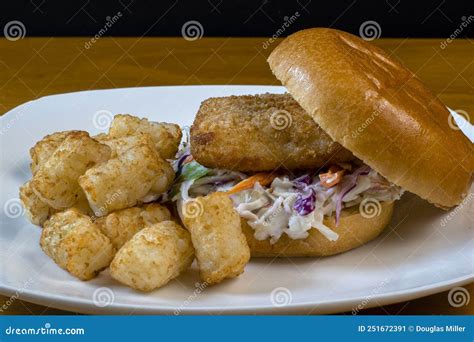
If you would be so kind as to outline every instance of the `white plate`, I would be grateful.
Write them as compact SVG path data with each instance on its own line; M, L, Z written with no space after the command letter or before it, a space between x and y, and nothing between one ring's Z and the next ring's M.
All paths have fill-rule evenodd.
M184 313L210 314L273 313L326 313L355 310L424 296L472 281L474 273L473 202L472 197L451 214L438 209L410 194L405 194L397 206L393 220L382 236L366 245L347 253L331 257L281 260L263 259L252 260L243 275L238 278L203 290L195 287L198 277L197 271L193 269L163 288L148 294L138 293L113 281L106 270L93 281L81 282L61 269L41 251L38 242L41 230L27 221L18 202L18 187L30 178L28 150L35 142L51 132L72 129L87 130L95 134L110 121L109 113L129 113L155 120L190 125L201 101L208 97L269 92L285 92L283 87L251 86L192 86L188 87L156 87L91 91L51 96L27 103L8 112L1 120L1 206L0 259L1 265L0 292L5 295L13 295L38 304L85 313L163 314Z

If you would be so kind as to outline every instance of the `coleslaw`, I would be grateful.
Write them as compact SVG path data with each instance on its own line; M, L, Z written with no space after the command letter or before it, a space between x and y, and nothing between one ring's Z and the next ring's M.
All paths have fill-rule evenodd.
M335 215L338 225L342 209L357 206L366 199L382 202L398 200L403 193L402 189L387 180L368 166L363 164L341 164L337 166L340 175L338 184L329 187L321 180L320 173L309 171L295 175L287 173L274 174L270 185L262 186L258 180L249 188L245 188L236 192L232 190L242 181L249 180L253 176L230 170L211 169L201 165L192 158L188 143L185 143L173 163L177 176L174 184L169 193L169 198L174 201L185 201L214 192L231 192L230 197L233 201L236 210L242 218L246 219L249 226L254 229L254 237L258 240L270 239L270 243L276 243L284 233L292 239L306 239L309 229L317 229L330 241L338 240L338 234L323 224L324 217Z

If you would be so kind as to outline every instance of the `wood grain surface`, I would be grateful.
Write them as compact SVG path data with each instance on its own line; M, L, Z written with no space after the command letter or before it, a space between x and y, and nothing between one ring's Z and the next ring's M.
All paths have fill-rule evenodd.
M250 85L280 85L267 66L266 57L278 42L272 42L265 50L266 38L206 38L195 41L187 41L181 38L101 38L95 42L84 38L27 38L16 41L0 39L0 113L4 113L22 103L47 95L84 90L127 87L173 85L245 84ZM460 109L474 116L474 41L458 39L448 42L441 39L380 39L373 42L388 51L418 75L441 100L453 109ZM474 314L473 301L461 307L454 307L449 304L447 292L407 302L363 310L358 314L451 314L455 315ZM40 306L17 299L0 296L0 307L6 303L10 304L1 314L33 314L37 315L56 314L75 314L45 306ZM474 283L463 287L474 294Z

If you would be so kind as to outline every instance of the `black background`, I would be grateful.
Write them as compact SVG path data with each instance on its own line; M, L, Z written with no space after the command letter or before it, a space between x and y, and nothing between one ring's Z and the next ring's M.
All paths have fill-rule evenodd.
M182 27L185 22L192 20L200 22L204 29L204 36L272 36L288 17L299 12L299 18L285 33L290 33L304 28L321 26L337 28L357 34L362 23L369 20L375 20L381 27L381 37L449 37L467 16L474 15L474 1L457 1L441 0L433 1L399 0L362 1L346 0L321 1L311 0L283 1L242 0L238 1L210 0L185 1L151 0L88 1L12 0L0 0L0 29L13 20L19 20L26 26L26 36L93 36L105 25L107 16L112 16L120 11L122 15L121 19L109 29L105 35L122 36L180 36ZM474 27L473 22L459 37L469 37Z

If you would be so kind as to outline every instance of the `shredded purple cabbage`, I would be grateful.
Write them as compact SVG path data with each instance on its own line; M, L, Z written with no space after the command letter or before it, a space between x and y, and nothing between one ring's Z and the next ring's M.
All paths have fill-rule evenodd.
M368 165L363 165L357 169L351 174L345 176L340 184L341 189L337 198L336 203L336 227L339 223L339 220L342 209L342 203L344 198L356 185L358 176L363 175L368 175L371 169Z
M312 177L307 174L306 174L297 178L292 181L294 185L295 188L301 190L305 190L307 186L311 184L312 182Z
M297 198L294 204L294 208L300 216L305 216L309 214L315 210L316 194L314 189L309 187L306 191L302 192L300 192L297 196Z
M186 154L185 152L182 156L181 155L177 161L177 169L180 170L181 170L182 165L186 158L190 156L191 155L188 151Z
M312 178L307 173L297 178L292 181L294 188L299 191L298 195L293 207L300 216L304 216L310 214L315 208L316 195L314 189L308 186L312 183Z

